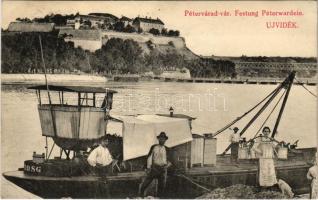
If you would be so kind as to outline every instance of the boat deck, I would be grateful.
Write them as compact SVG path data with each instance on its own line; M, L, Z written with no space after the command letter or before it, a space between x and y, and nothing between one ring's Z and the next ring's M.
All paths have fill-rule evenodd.
M51 198L58 198L68 196L76 198L83 198L83 193L78 193L78 191L84 191L85 197L90 198L99 198L104 197L123 198L133 196L137 194L139 185L141 181L147 174L143 171L126 172L113 175L98 176L94 175L60 177L56 177L29 175L25 174L23 170L2 173L5 178L28 191L42 197ZM178 173L173 176L169 176L168 183L170 187L169 195L172 195L171 198L193 198L202 194L203 190L197 184L213 190L218 187L226 187L237 184L252 185L257 185L258 160L241 160L237 163L231 163L229 154L224 156L217 156L217 164L213 166L193 167L180 174ZM306 175L308 169L311 165L309 161L314 157L315 149L301 150L296 156L290 155L288 160L275 160L275 164L278 178L282 179L288 183L294 190L298 194L308 193L310 188ZM99 193L96 192L99 187L106 189Z
M232 174L244 172L256 172L258 168L257 161L249 162L242 162L237 163L229 163L220 162L215 166L211 166L195 167L188 169L185 173L189 175L198 175L221 174ZM65 177L59 177L37 176L28 175L21 171L13 171L11 172L7 172L2 175L7 176L14 176L21 179L46 180L74 181L95 181L100 180L101 177L94 175L79 176ZM105 177L104 178L109 181L124 180L137 180L146 176L145 172L141 171L137 171L133 172L125 172ZM310 166L304 161L293 161L279 160L275 160L275 165L277 169L284 168L282 169L293 168L303 167Z
M214 174L231 173L250 172L254 172L258 170L258 161L256 160L250 161L246 160L243 161L239 161L238 163L224 162L218 162L218 164L214 166L210 166L196 167L190 168L186 173L190 175L205 174ZM308 166L310 165L307 162L299 160L276 160L274 161L276 169L287 168L294 168Z

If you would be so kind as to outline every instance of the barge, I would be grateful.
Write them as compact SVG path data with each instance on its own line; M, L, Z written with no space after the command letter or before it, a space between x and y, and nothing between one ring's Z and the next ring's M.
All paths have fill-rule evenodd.
M192 133L192 122L195 118L185 115L172 113L174 108L170 108L170 114L139 115L133 116L117 116L109 114L112 108L113 95L117 92L109 89L90 87L46 85L35 86L28 88L36 91L39 103L38 108L43 136L54 141L51 151L46 145L44 154L34 154L32 160L25 160L23 168L2 174L6 179L29 192L44 198L60 198L64 197L79 198L118 198L137 197L141 183L145 177L144 166L149 148L156 141L156 137L161 131L165 131L169 137L167 144L171 151L171 161L174 167L168 172L165 198L193 198L199 196L208 191L237 184L252 185L258 185L258 159L240 155L238 163L231 162L230 155L226 153L230 147L225 150L223 154L217 155L217 135L228 129L253 110L259 108L258 112L240 132L241 137L278 94L283 93L277 102L283 99L277 120L273 129L273 141L281 118L295 74L291 73L278 87L254 107L215 133L199 134ZM299 149L289 146L281 146L279 140L276 148L284 150L285 154L274 159L277 177L286 181L293 189L296 194L308 193L310 189L310 183L306 178L306 174L315 159L316 147ZM92 174L87 171L87 167L84 163L87 157L88 150L105 137L110 140L109 149L112 155L117 161L112 168L112 173L101 175ZM146 192L149 195L156 196L156 180ZM52 150L56 145L60 148L60 155L50 159ZM52 92L58 93L59 103L52 102L50 98ZM77 95L77 101L67 100L65 93ZM45 105L42 92L47 91L49 103ZM104 97L101 105L96 101L99 97ZM117 127L116 131L112 131L113 127Z

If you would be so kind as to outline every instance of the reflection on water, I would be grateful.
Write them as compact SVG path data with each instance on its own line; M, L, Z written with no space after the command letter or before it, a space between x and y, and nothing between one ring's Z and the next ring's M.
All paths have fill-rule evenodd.
M114 97L113 109L110 114L141 114L168 113L168 109L172 106L176 113L183 113L197 118L193 123L193 133L208 133L215 132L237 117L243 114L261 100L278 86L272 85L246 85L224 84L200 83L176 83L154 82L140 82L138 83L109 83L99 86L117 90L118 92ZM34 91L27 90L25 86L2 86L1 109L2 113L1 162L2 172L16 169L23 166L23 161L27 159L31 159L33 150L39 153L45 152L45 139L41 135L41 131L37 107L37 98ZM293 142L299 139L299 147L307 147L316 146L316 127L317 123L316 108L316 99L312 96L300 86L293 86L280 124L278 130L277 139L289 142ZM19 188L9 185L8 181L3 181L2 186L2 197L28 198L29 193L22 193ZM247 131L244 136L248 138L253 137L273 107L278 97ZM217 152L222 152L228 144L228 137L232 130L228 130L218 136L218 141ZM253 112L236 124L241 130L256 112ZM267 125L273 128L278 109L273 113L268 121ZM76 95L66 94L65 98L68 104L76 102ZM54 102L58 102L58 95L51 95ZM97 98L100 105L104 95L98 95ZM315 92L315 86L308 87L311 91ZM41 92L43 97L47 96L45 92Z

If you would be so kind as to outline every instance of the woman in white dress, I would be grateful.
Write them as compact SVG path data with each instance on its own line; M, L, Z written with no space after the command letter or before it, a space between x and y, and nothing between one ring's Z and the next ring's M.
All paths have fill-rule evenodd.
M274 152L276 153L274 144L272 138L269 137L270 132L271 132L269 127L264 127L262 131L263 132L263 136L261 139L260 143L257 148L253 149L259 154L259 185L262 187L270 187L276 184L277 182L275 169L274 160Z

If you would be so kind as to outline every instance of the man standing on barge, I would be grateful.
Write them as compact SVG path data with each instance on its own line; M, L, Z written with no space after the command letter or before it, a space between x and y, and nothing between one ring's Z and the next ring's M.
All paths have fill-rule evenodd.
M231 146L231 161L233 162L237 162L238 156L239 143L241 138L240 139L240 134L238 133L239 129L240 128L236 127L232 130L235 131L231 134L230 138Z
M163 194L165 188L167 172L167 168L172 164L167 160L167 154L168 148L164 145L168 137L165 132L161 132L157 137L159 144L156 144L151 147L149 152L148 154L147 163L147 167L146 171L147 175L144 181L142 182L140 190L140 195L143 196L146 189L153 180L153 179L157 179L158 181L158 195L160 198Z

